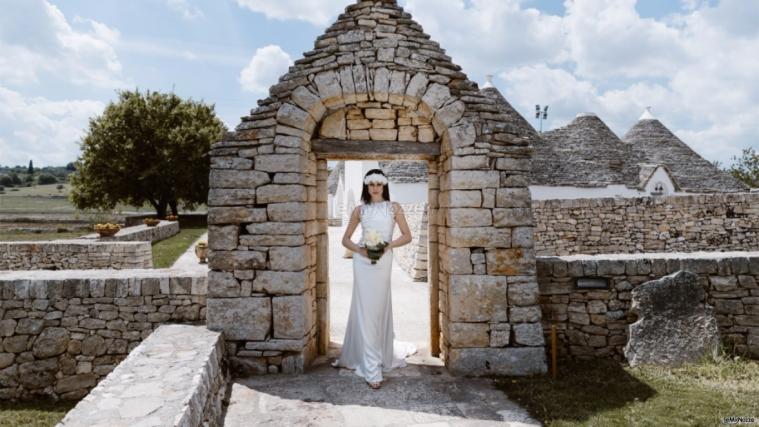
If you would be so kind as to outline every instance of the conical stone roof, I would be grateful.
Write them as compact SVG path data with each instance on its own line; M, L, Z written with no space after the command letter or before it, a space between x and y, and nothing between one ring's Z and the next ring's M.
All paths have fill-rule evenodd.
M703 193L708 192L739 192L748 191L747 187L727 173L722 171L690 148L657 119L643 116L625 135L623 140L633 151L636 157L647 163L661 164L667 167L677 184L683 191Z
M531 175L531 185L601 187L609 185L624 185L633 189L639 184L637 162L630 147L622 142L608 127L602 120L592 113L584 113L579 115L566 126L540 134L542 141L536 144Z

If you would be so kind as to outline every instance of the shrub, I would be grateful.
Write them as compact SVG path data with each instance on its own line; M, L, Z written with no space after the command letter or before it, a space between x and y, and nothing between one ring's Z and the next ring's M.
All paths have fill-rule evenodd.
M44 173L39 176L38 181L38 185L43 185L54 184L58 182L57 178L53 175L45 173Z

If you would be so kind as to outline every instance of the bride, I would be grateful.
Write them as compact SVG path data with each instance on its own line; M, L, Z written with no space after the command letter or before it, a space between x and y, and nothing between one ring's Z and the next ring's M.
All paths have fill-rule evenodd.
M415 344L394 340L391 292L391 271L393 255L392 249L411 243L411 234L400 204L390 201L388 181L384 173L378 169L372 169L365 175L361 197L363 203L354 209L342 240L342 245L357 254L353 257L354 279L349 316L341 355L331 366L353 369L356 374L364 378L372 389L378 389L383 381L382 372L407 365L404 358L416 352ZM376 231L388 245L375 265L368 256L365 240L369 231ZM362 237L358 245L350 239L359 223L362 227ZM402 234L398 239L391 241L396 222Z

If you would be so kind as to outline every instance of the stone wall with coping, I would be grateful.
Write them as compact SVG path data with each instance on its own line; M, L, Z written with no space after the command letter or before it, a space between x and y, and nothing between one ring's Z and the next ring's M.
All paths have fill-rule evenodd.
M107 237L101 237L96 233L82 237L82 239L95 240L102 242L116 242L139 241L147 241L152 243L164 240L177 234L180 232L179 222L175 221L167 221L163 220L157 225L152 227L142 224L121 229L116 235Z
M587 254L657 252L678 252L748 250L759 250L759 193L716 194L660 197L557 200L547 200L533 201L532 205L535 222L535 247L537 255L548 256Z
M418 203L416 204L401 204L412 236L411 243L393 250L394 259L403 270L415 281L427 281L428 271L427 272L428 240L428 203ZM400 237L400 230L396 227L394 239Z
M663 253L603 255L583 255L556 257L538 257L537 262L540 297L545 333L548 338L552 321L558 326L559 354L580 358L605 358L624 359L623 348L627 341L627 327L637 318L630 311L632 289L644 283L681 270L688 270L698 275L700 284L707 290L707 303L714 307L723 344L735 353L759 359L759 252ZM602 289L581 289L576 285L579 278L594 278L606 280L607 287Z
M165 323L205 323L207 280L203 273L189 273L173 270L93 270L83 271L62 271L0 272L0 399L28 399L40 395L66 399L79 399L85 395L156 328Z
M230 378L224 362L224 350L223 339L220 333L210 331L203 326L175 325L161 325L66 415L59 425L63 427L87 427L95 425L116 426L138 425L185 426L222 426L223 400Z
M0 270L54 270L119 269L148 269L153 267L151 242L95 242L78 239L74 240L66 240L35 242L0 242Z

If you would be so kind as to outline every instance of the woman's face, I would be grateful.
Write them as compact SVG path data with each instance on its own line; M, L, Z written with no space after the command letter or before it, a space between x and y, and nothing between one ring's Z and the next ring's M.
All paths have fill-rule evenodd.
M370 182L368 185L368 189L369 193L372 197L374 200L378 200L382 198L382 197L384 186L383 184L374 182Z

